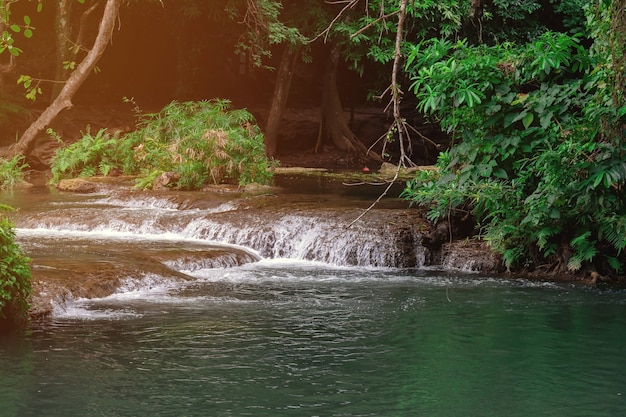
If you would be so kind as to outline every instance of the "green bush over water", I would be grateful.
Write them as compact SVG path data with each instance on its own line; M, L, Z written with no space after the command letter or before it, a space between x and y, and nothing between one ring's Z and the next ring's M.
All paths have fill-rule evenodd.
M93 135L88 131L81 140L58 151L52 162L53 184L65 178L80 176L108 175L115 171L125 174L138 176L137 185L143 188L151 187L155 179L165 172L174 172L178 179L175 184L178 189L199 189L208 184L232 183L244 185L253 182L267 184L271 179L270 163L266 156L262 133L251 114L245 110L229 110L229 102L225 100L194 102L173 102L167 105L158 113L143 115L136 130L121 137L111 135L104 129Z
M454 139L455 145L439 158L440 173L425 172L407 185L403 196L419 204L430 207L430 220L471 215L477 221L477 233L502 255L507 267L537 269L548 271L575 271L587 266L606 272L622 272L626 263L624 252L626 245L626 108L613 87L615 76L607 56L582 45L577 37L556 33L546 33L533 42L523 45L470 46L464 42L455 43L443 40L431 40L413 48L408 61L420 110L434 118Z
M15 233L12 222L0 213L0 328L2 324L19 322L21 320L25 319L28 308L28 299L31 287L30 282L31 274L29 266L30 260L24 255L19 247L15 242ZM0 204L0 211L5 212L11 209L7 206Z
M0 158L0 189L5 189L10 188L24 180L24 170L27 166L24 162L24 156L18 155L9 160Z

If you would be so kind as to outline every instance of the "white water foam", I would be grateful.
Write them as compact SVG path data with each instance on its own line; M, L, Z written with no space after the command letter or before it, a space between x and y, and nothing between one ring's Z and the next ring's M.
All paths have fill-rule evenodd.
M179 280L169 279L151 274L147 274L141 278L129 278L122 280L121 284L113 294L100 298L89 299L85 298L74 298L70 296L61 301L54 303L52 317L56 319L95 320L103 319L112 320L137 318L144 315L130 307L134 302L139 301L151 300L163 303L167 300L176 299L169 293L183 285ZM106 305L111 303L116 304L115 308Z
M39 228L34 229L15 228L17 238L44 238L61 240L63 239L74 238L94 240L104 240L132 242L164 242L187 243L191 244L217 247L227 249L232 249L245 252L253 258L258 260L263 259L258 252L245 246L216 241L188 237L175 233L163 233L159 234L149 233L145 233L141 234L128 231L102 230L70 230Z
M212 207L202 209L185 207L187 203L174 200L164 197L160 197L147 195L145 196L137 196L127 199L115 196L109 196L97 201L97 203L120 208L124 210L135 210L181 212L187 212L207 214L220 213L237 210L238 205L233 202L224 202Z
M92 305L93 300L81 298L75 299L70 298L63 301L53 303L53 308L51 316L53 320L79 320L83 321L96 320L119 320L137 318L143 315L129 308L121 309L115 309L107 308L103 309L93 308Z

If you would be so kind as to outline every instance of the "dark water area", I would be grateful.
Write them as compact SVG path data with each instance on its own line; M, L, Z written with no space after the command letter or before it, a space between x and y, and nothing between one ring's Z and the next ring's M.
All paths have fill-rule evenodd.
M403 201L388 199L354 227L345 227L372 202L370 198L314 179L315 185L282 184L283 192L266 195L187 193L137 193L111 187L90 195L65 194L44 187L0 193L0 201L20 208L14 216L18 240L32 259L37 279L66 284L69 291L54 299L51 318L33 322L24 333L0 336L0 417L53 416L494 416L623 416L626 412L626 289L507 279L426 266L427 255L418 247L398 255L399 243L388 236L413 214ZM85 288L107 280L115 285L95 291ZM412 235L402 228L404 245Z
M67 307L50 324L31 328L24 336L0 343L0 416L482 416L621 416L626 408L626 361L623 355L626 342L625 292L469 276L410 271L373 271L284 262L263 262L227 270L204 271L193 284L170 289L136 289L98 300L84 300Z

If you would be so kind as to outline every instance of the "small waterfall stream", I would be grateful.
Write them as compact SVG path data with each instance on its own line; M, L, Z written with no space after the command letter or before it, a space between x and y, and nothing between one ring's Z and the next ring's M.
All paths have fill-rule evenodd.
M351 223L361 214L363 209L345 206L325 207L321 204L304 204L285 201L275 196L260 196L226 202L205 200L191 204L187 201L175 202L168 196L144 195L140 193L121 193L114 196L83 196L82 201L52 202L49 207L32 213L23 212L16 221L21 235L58 236L64 233L67 238L78 235L83 238L96 237L100 240L121 238L152 241L164 238L177 240L180 247L185 247L185 241L200 241L209 243L242 246L257 252L264 258L282 258L317 261L339 266L410 268L423 266L427 255L420 243L421 237L416 220L417 213L401 208L375 209L356 223Z
M74 297L104 297L124 287L129 280L142 281L154 286L156 276L163 280L187 281L194 279L193 272L199 270L231 268L264 260L280 260L316 262L334 267L387 268L420 268L426 265L430 255L421 243L419 212L408 208L408 203L388 198L355 222L371 202L370 198L309 189L285 188L265 194L202 192L142 192L118 185L103 185L98 193L90 194L71 194L43 188L5 193L6 202L20 209L14 220L19 241L33 261L36 293L45 294L44 304Z

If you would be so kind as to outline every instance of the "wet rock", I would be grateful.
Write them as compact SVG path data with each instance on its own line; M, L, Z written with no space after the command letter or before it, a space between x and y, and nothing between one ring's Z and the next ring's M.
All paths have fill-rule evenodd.
M173 172L164 172L154 181L153 185L153 189L158 190L166 190L171 188L176 185L180 178L180 174Z
M495 273L499 273L503 272L503 265L501 257L494 253L491 249L485 242L477 240L456 240L442 245L439 251L432 252L432 260L433 264L448 269L452 269L467 272Z
M275 188L271 186L255 183L250 183L241 188L243 192L249 194L263 194L271 192L275 190Z
M81 178L70 179L62 180L57 184L56 188L61 191L80 193L92 193L98 190L97 184Z

